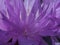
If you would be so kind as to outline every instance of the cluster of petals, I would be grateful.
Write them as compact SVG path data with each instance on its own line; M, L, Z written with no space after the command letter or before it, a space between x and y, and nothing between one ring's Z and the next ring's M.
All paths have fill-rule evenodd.
M45 37L50 36L51 40L51 44L49 45L54 45L55 43L56 41L57 43L56 35L59 39L60 35L59 37L60 33L60 0L0 0L0 45L16 45L17 41L18 43L18 45L47 45L49 44L45 42L47 41L43 41L45 40L41 37Z

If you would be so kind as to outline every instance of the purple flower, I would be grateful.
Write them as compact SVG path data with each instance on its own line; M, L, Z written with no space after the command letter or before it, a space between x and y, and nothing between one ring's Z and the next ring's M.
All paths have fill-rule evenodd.
M13 44L18 45L18 44L21 45L48 45L49 42L50 41L51 44L49 45L54 45L57 40L59 39L60 29L60 20L59 22L60 18L60 4L59 6L60 2L59 0L52 0L54 1L50 0L49 1L47 0L4 0L1 2L3 2L3 6L1 5L0 9L1 7L0 12L0 37L1 35L0 40L0 44L3 45L15 45ZM49 41L47 41L46 38L47 36L47 38ZM59 37L54 37L57 36Z

